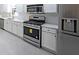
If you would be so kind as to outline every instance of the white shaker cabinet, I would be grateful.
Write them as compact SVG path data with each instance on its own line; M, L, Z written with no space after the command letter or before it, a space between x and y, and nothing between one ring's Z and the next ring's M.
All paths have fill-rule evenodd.
M17 27L18 27L17 23L13 21L12 24L12 33L16 34L17 36Z
M18 22L14 21L13 24L13 33L21 37L23 37L23 23L22 22Z
M47 13L57 13L57 7L58 9L57 4L44 4L44 12Z
M8 31L12 32L12 21L9 17L8 19L5 19L4 22L4 29Z
M23 23L19 22L18 25L17 30L18 30L17 34L19 35L17 36L23 37Z
M9 19L5 19L4 22L4 29L14 34L23 38L23 21L22 23L19 19L19 21L14 21L13 19L7 18Z

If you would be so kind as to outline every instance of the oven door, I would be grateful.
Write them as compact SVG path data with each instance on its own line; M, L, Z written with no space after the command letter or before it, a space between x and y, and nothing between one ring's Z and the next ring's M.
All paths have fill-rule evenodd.
M38 29L36 29L29 27L24 26L24 38L28 38L28 39L37 43L40 43L40 30Z

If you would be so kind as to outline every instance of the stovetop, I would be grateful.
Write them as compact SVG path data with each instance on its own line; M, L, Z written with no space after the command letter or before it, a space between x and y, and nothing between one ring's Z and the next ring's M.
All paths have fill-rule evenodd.
M45 23L46 22L42 22L34 21L28 21L24 22L24 23L36 25L40 25L39 26Z

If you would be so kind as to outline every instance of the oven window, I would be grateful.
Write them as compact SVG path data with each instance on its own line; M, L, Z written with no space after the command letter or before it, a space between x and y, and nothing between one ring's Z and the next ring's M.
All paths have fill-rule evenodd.
M39 40L39 30L37 29L26 27L24 25L24 35L27 35L34 38Z

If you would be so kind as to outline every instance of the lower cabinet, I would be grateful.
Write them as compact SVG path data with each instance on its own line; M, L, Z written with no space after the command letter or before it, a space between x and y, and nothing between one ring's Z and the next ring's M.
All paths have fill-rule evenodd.
M17 32L18 36L23 37L23 23L18 23Z
M13 22L12 26L13 24L13 33L21 37L23 37L23 23L21 22Z
M17 36L17 27L18 27L17 23L13 21L12 24L12 33L16 34Z
M12 32L12 20L11 19L7 19L5 20L4 21L4 29L8 31Z
M19 36L23 38L23 22L20 22L14 21L10 19L6 19L5 21L4 19L4 29L10 32Z

